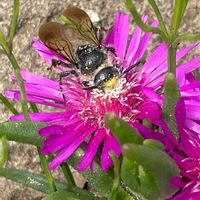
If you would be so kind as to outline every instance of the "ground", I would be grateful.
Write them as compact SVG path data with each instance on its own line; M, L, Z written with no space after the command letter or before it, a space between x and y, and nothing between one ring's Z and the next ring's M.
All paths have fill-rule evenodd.
M110 1L102 0L81 0L83 1L75 0L71 1L63 0L20 0L20 13L19 22L17 28L16 36L14 40L14 52L21 68L27 69L37 73L49 76L49 73L46 69L48 66L37 54L31 47L33 37L37 37L38 28L43 22L56 20L59 15L66 7L70 3L83 9L91 15L92 20L102 24L105 27L109 27L113 22L116 11L119 10L127 11L124 4L124 1L120 0L108 0ZM19 169L24 169L38 173L42 173L42 169L40 167L40 162L35 148L29 145L18 144L14 142L9 142L10 150L10 155L6 166L11 167L15 167ZM13 182L4 178L0 177L0 200L32 200L40 199L43 195L43 194L34 190L26 188L19 184ZM200 31L200 26L199 22L200 16L200 3L198 0L189 1L189 7L183 22L182 32L186 31L194 33ZM7 58L0 53L0 58L1 62L0 71L0 91L2 94L4 90L12 87L12 83L10 79L13 74L13 70L9 63ZM12 15L13 0L0 0L0 26L7 35L9 27L9 25ZM171 10L174 0L167 1L157 0L165 20L169 24L171 17ZM153 16L147 0L134 0L139 11L143 14L148 14ZM1 116L0 121L1 122L7 121L11 115L1 103L0 105ZM153 42L149 49L152 49L159 40L157 37L153 37ZM77 180L81 186L83 180L79 177ZM194 51L193 55L198 54L200 50L199 49ZM58 170L54 173L58 177L60 177Z

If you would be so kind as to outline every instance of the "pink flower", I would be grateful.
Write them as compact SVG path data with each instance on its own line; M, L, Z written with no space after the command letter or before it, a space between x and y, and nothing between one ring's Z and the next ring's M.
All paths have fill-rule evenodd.
M187 114L186 116L187 108L183 100L181 100L177 103L176 112L176 116L179 134L179 138L173 138L175 142L171 142L168 136L172 134L165 122L161 120L160 123L161 127L162 127L165 139L165 142L170 142L170 145L165 145L167 146L166 150L176 162L180 170L181 178L175 178L173 182L174 185L180 188L180 189L174 196L169 199L172 200L199 200L200 194L200 181L199 177L200 173L200 144L199 131L197 132L188 129L184 124L186 120Z
M83 86L79 77L71 76L67 77L61 89L59 82L48 79L23 70L21 73L24 79L28 98L28 101L50 106L57 108L62 111L52 112L30 113L32 121L48 122L49 126L45 127L40 130L40 135L47 138L46 139L41 153L48 154L59 152L53 161L50 163L49 168L54 169L70 157L73 153L81 144L85 142L87 147L85 153L78 166L78 170L85 170L89 165L92 169L94 165L94 158L98 150L102 149L101 152L101 165L103 170L106 170L113 165L112 160L109 155L109 151L113 151L118 157L121 153L121 148L118 141L104 123L104 117L107 112L113 112L138 129L145 138L148 137L157 139L161 136L151 131L147 134L145 127L138 122L138 120L149 119L154 122L161 117L163 101L163 94L158 92L163 87L164 81L167 71L167 45L162 42L147 60L145 64L139 69L135 68L124 75L120 82L118 87L106 93L99 92L96 90L83 90ZM141 29L137 26L133 34L131 39L128 43L130 19L130 15L118 11L113 29L104 41L105 45L112 45L116 50L117 57L116 59L122 63L120 70L122 72L129 66L135 63L141 59L146 51L147 46L151 37L152 33L143 33ZM181 88L181 95L185 99L187 106L187 111L191 110L192 102L199 96L198 92L192 94L190 90L199 87L199 82L195 81L192 83L187 81L191 78L191 72L199 67L200 56L181 65L177 69L177 76L179 84ZM39 40L35 39L33 45L37 52L50 63L53 58L59 58L63 60L58 54L44 46ZM177 63L194 48L197 44L194 44L178 52ZM5 92L9 98L20 100L20 93L18 89ZM192 127L187 125L195 121L194 116L190 116L190 113L186 112L189 122L185 126L192 130L196 125ZM16 121L24 120L23 114L11 117L11 120ZM154 21L152 26L158 26L157 21ZM148 17L142 18L146 23Z

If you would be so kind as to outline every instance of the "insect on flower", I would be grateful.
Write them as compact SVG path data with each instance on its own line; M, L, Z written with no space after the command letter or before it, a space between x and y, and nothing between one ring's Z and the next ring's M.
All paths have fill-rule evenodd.
M52 59L52 66L62 65L66 70L60 73L60 84L63 85L62 80L65 77L70 76L68 75L80 76L84 87L84 89L98 89L104 91L108 89L112 89L116 87L119 81L122 76L140 63L140 61L129 67L122 73L119 70L120 64L118 63L112 64L111 57L116 56L114 47L106 47L102 44L100 34L98 38L96 29L93 25L91 20L87 14L82 10L76 7L70 5L63 13L69 23L67 24L63 24L55 22L47 22L43 24L40 28L39 33L39 37L42 42L49 48L55 51L64 57L68 62L68 64L60 60ZM108 56L108 52L112 54L112 56Z

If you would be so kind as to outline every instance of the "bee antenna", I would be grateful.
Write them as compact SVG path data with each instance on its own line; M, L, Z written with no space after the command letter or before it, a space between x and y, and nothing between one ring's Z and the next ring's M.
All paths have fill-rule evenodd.
M99 87L97 86L90 86L88 87L84 87L83 90L88 90L97 89Z
M139 61L134 64L130 66L126 69L124 70L120 76L121 77L125 74L127 73L135 67L142 63L142 60Z

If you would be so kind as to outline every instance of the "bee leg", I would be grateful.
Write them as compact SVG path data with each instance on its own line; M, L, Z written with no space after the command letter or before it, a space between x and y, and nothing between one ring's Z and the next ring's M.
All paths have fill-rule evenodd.
M89 82L88 81L84 81L82 82L85 87L82 89L87 90L98 89L103 90L103 87L100 85L89 85Z
M59 75L59 79L60 89L62 93L63 99L66 100L66 99L63 92L63 87L62 89L63 81L62 83L63 78L64 78L70 75L74 75L78 77L80 75L74 70L70 70L72 71L61 72Z
M60 65L61 66L65 68L69 68L73 67L73 65L69 63L66 63L61 60L56 59L52 59L52 63L50 67L47 69L50 70L54 67L56 67Z
M95 85L93 86L87 86L82 89L86 90L97 89L99 87Z
M97 32L99 36L99 38L100 44L102 42L105 37L105 36L107 32L107 31L104 27L100 26L97 27Z
M107 52L110 52L114 54L114 56L118 57L117 56L116 51L114 47L106 47Z
M82 81L82 83L86 88L90 86L90 85L89 81Z

